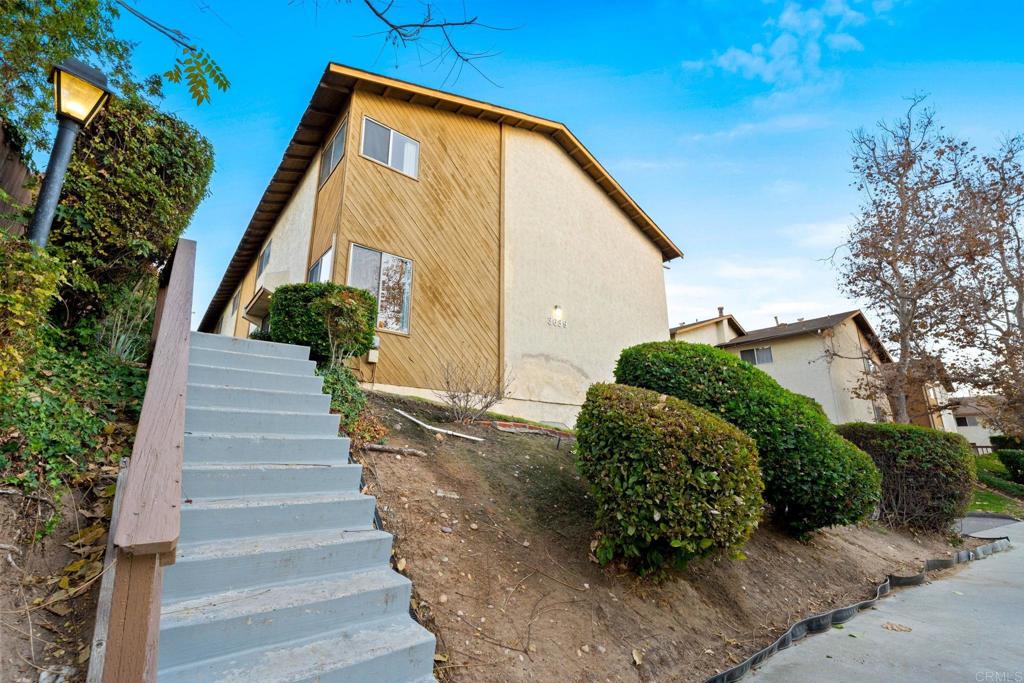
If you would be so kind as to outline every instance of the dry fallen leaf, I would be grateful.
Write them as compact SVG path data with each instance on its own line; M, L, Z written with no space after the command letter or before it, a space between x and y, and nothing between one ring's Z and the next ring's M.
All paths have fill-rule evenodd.
M400 558L397 563L397 570L400 572L404 571L404 570L406 566L406 562L405 558Z
M898 632L911 632L913 628L897 623L888 622L883 624L883 628L887 630Z
M632 655L635 665L639 667L643 661L643 657L641 651L637 649L632 649Z

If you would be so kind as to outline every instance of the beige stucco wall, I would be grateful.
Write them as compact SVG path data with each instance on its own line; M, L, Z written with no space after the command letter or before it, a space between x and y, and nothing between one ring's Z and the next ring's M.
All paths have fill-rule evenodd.
M744 349L771 346L774 362L757 366L775 379L788 390L811 397L820 403L831 421L836 424L854 421L874 422L875 418L873 403L869 400L854 396L854 390L864 375L863 349L867 349L877 364L878 359L852 321L847 321L830 330L826 330L819 334L811 333L729 348L736 356Z
M677 331L672 338L676 341L714 345L721 344L732 340L738 336L732 326L725 320L720 320L713 323L690 329Z
M988 428L979 423L978 425L964 427L956 426L955 431L964 437L970 443L975 446L984 447L991 447L990 437L998 432Z
M611 380L615 363L622 348L644 341L668 339L667 311L661 252L560 147L546 136L505 126L503 130L504 175L503 296L504 363L512 379L510 411L525 416L523 401L537 403L539 410L571 423L588 387L595 382ZM563 311L562 325L552 320L555 305Z
M300 283L306 280L308 254L312 230L320 157L317 153L286 206L279 216L274 227L262 246L261 252L268 241L272 241L271 253L268 265L256 282L256 289L265 284L275 286L286 283Z

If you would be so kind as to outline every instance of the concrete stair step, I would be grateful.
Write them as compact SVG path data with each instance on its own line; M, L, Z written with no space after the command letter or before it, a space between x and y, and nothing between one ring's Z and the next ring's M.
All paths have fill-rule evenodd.
M308 360L310 356L310 347L247 339L237 338L227 335L193 332L190 336L190 348L196 348L254 354L304 360Z
M329 413L313 413L255 410L248 410L220 407L194 407L190 405L186 408L185 428L186 432L202 432L222 434L291 434L309 436L336 436L339 430L340 416Z
M277 535L193 543L179 544L176 563L165 568L163 584L163 602L172 602L192 597L273 584L292 583L316 577L386 566L391 554L392 538L390 534L377 530L351 531L329 529Z
M327 436L217 434L212 433L194 433L185 435L184 461L187 466L208 463L230 464L235 463L260 464L344 464L348 462L350 441L347 437Z
M385 566L371 571L337 575L296 583L220 593L162 605L160 627L159 669L163 669L221 656L226 652L276 645L334 630L343 624L353 624L408 614L411 585L409 580Z
M159 683L240 683L245 682L278 683L409 683L423 679L431 674L435 642L432 634L406 616L366 623L286 644L255 649L159 671Z
M359 490L362 467L357 464L312 465L235 464L207 464L203 465L186 465L183 469L182 491L185 499L263 495L307 494L341 491L355 491Z
M322 378L311 373L305 374L294 374L253 370L242 370L235 368L190 363L188 373L188 383L193 384L202 384L240 388L295 392L320 393L322 388Z
M283 534L320 529L368 530L372 528L375 498L354 491L323 494L307 494L293 497L271 496L204 498L183 502L181 509L181 538L194 542Z
M310 360L299 359L268 355L191 347L189 357L190 364L224 367L235 369L275 372L286 374L312 374L315 368L315 363Z
M330 396L321 392L300 392L228 387L224 386L197 384L189 384L187 388L187 403L189 407L221 407L248 410L275 410L299 412L315 412L328 413L330 406Z

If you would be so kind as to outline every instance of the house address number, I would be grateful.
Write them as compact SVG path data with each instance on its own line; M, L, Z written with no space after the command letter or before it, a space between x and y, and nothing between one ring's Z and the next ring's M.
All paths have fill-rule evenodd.
M560 320L550 316L547 316L547 323L549 326L567 329L568 325L565 319Z

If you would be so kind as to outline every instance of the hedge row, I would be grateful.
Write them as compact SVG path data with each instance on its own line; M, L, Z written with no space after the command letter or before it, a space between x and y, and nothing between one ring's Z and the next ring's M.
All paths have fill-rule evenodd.
M839 436L817 402L784 389L768 375L727 352L710 346L677 342L651 342L623 350L615 371L616 381L670 395L711 411L748 434L757 444L765 488L764 497L773 507L775 519L797 536L819 528L856 522L872 512L880 497L880 474L868 455Z
M763 485L758 471L756 445L738 429L702 409L652 391L618 385L598 384L591 387L576 424L576 452L578 469L589 483L596 503L596 526L600 538L595 553L602 564L621 557L645 573L669 561L680 566L690 559L718 550L739 548L755 530L761 514Z
M871 455L882 476L881 518L891 525L938 531L946 531L957 518L962 516L970 503L976 480L974 458L969 444L961 435L907 424L851 423L837 427L840 434Z
M1018 449L1001 449L994 452L996 456L1006 469L1012 481L1017 484L1024 485L1024 450Z

